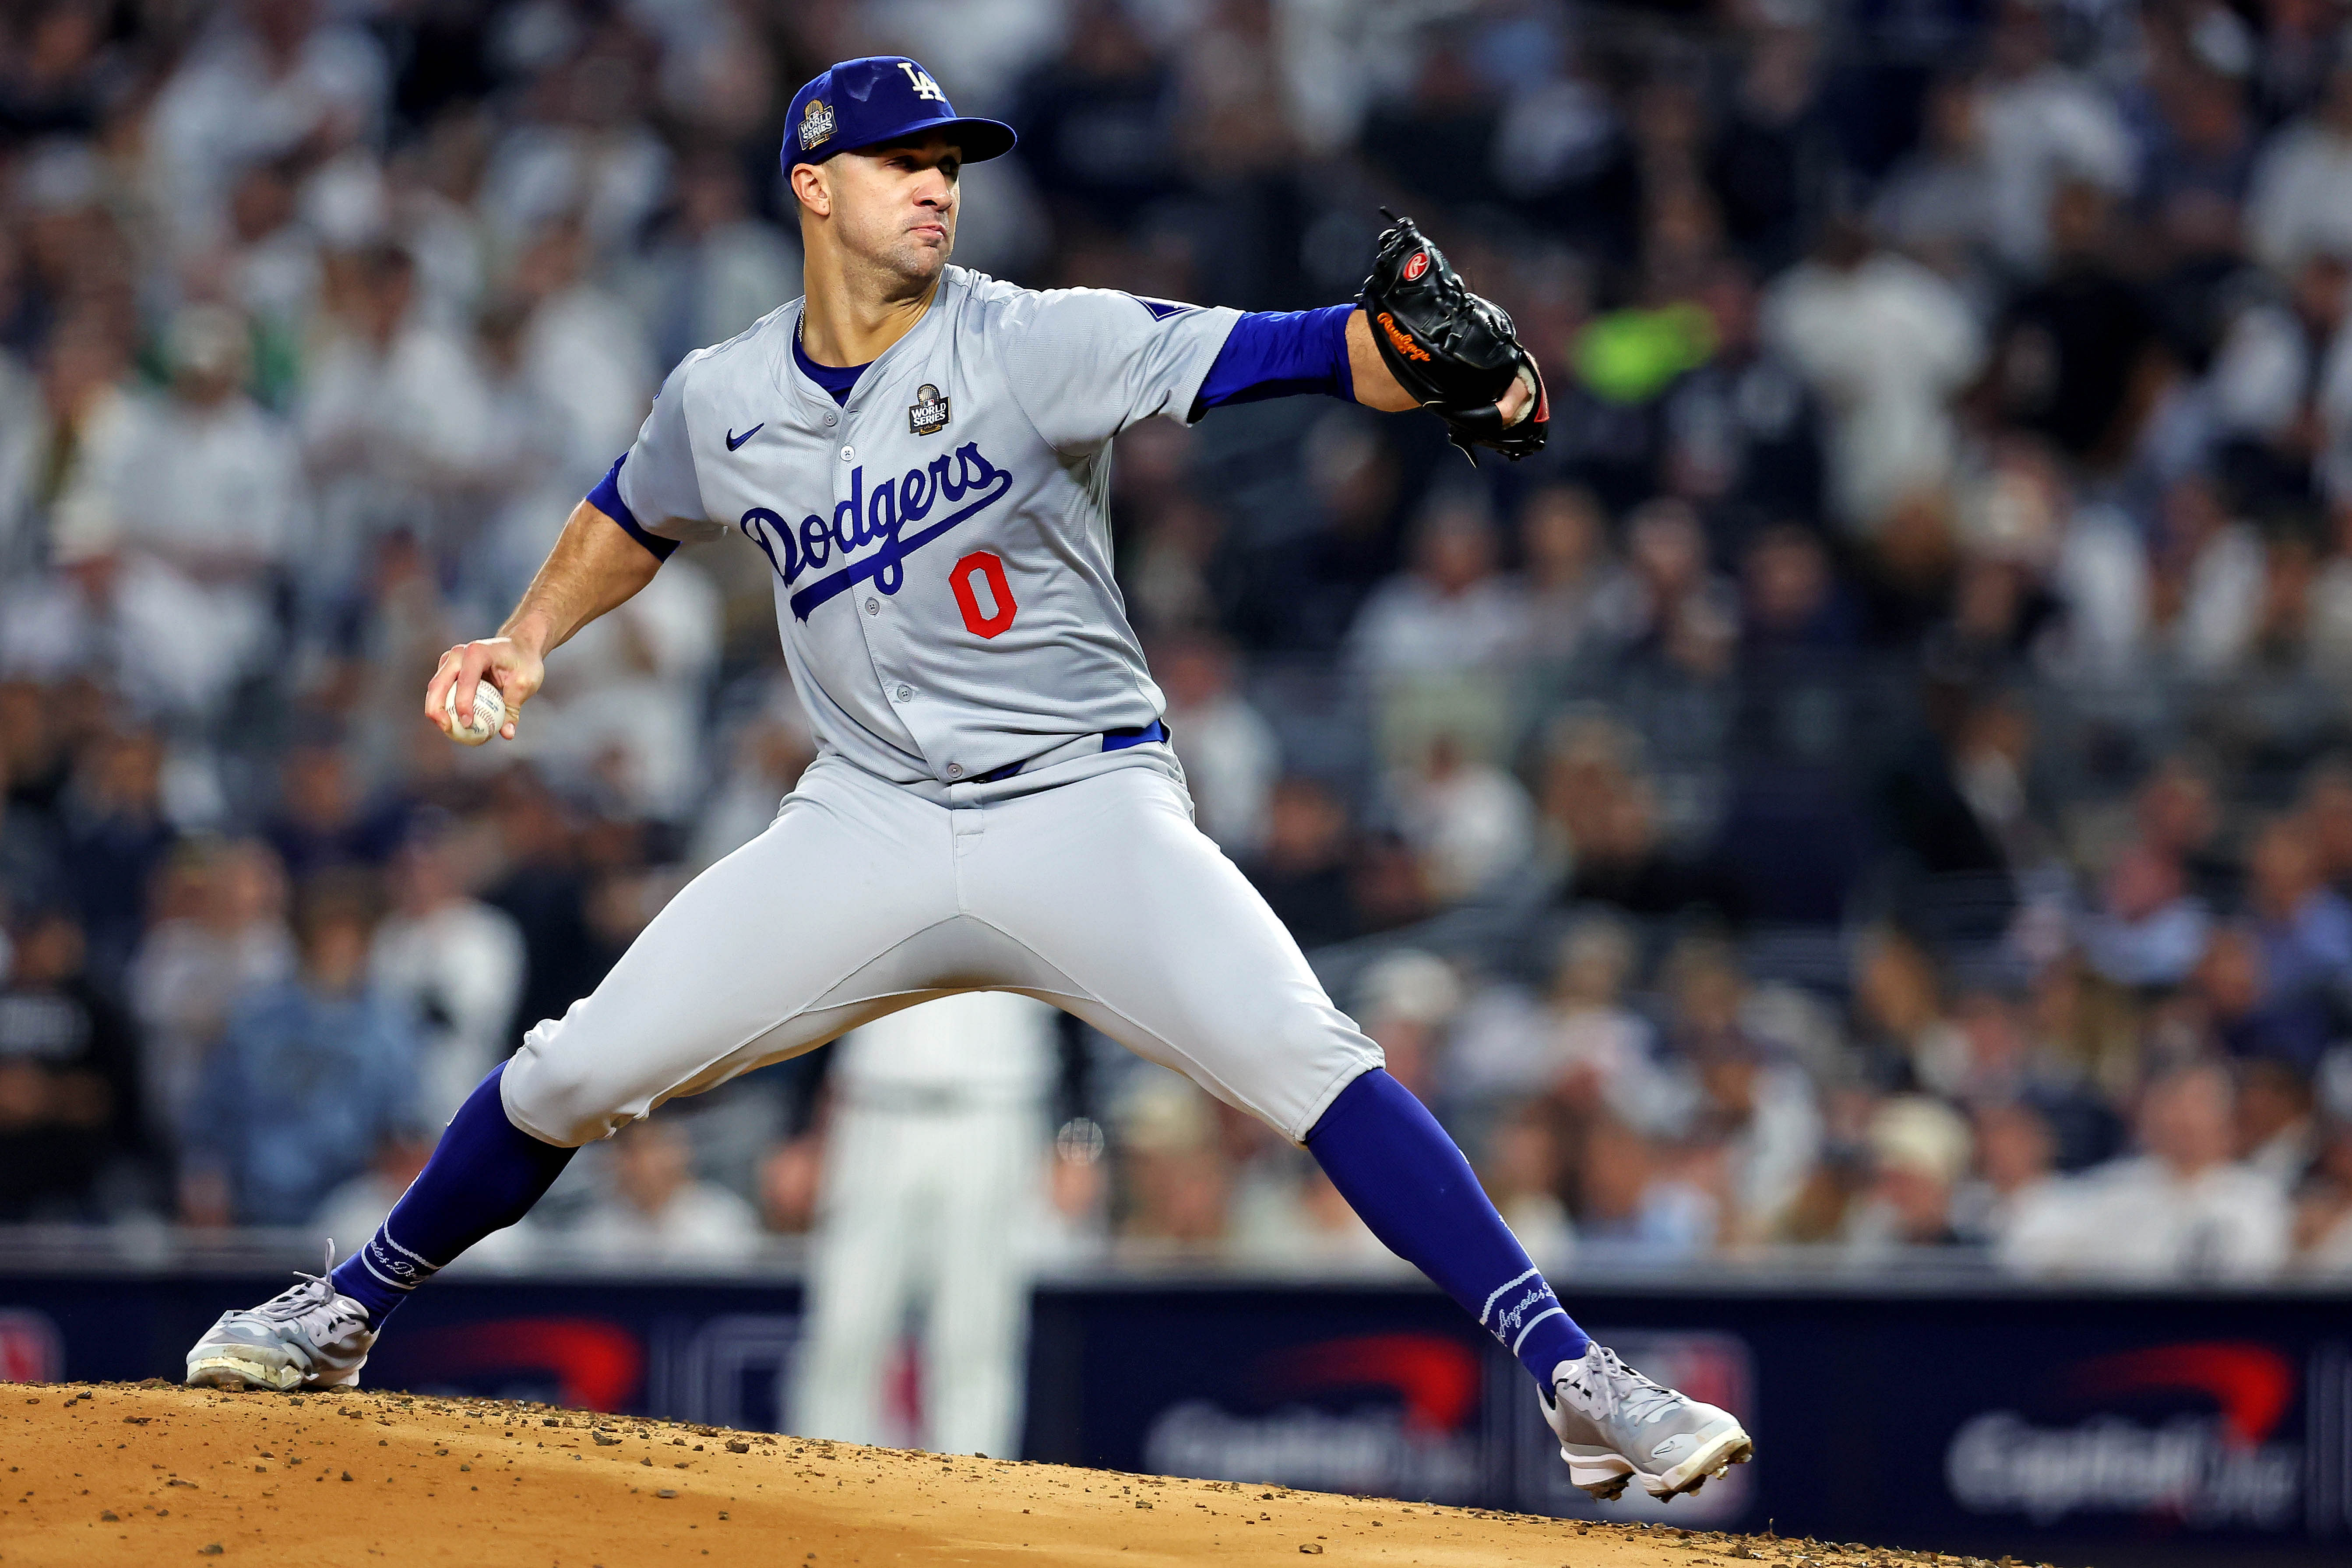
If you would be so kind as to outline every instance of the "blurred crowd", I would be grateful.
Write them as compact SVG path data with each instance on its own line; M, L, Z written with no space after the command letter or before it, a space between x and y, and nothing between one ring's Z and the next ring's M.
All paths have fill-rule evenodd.
M493 628L676 360L800 292L796 229L775 163L793 88L838 58L915 54L966 111L1009 118L1019 152L967 172L958 261L1018 281L1290 310L1352 294L1387 205L1414 216L1516 320L1549 378L1552 438L1537 459L1465 466L1435 425L1318 399L1257 404L1123 437L1111 482L1120 570L1206 829L1247 872L1406 1081L1437 1109L1539 1261L1681 1266L1792 1248L1864 1268L1948 1256L2040 1277L2165 1282L2352 1274L2352 48L2345 0L4 0L0 59L0 1222L307 1227L364 1235L480 1074L595 981L686 878L759 832L813 752L777 651L765 564L731 544L690 549L559 655L515 742L461 752L416 711L438 650ZM1071 1024L1041 1167L1041 1248L1380 1270L1384 1256L1298 1150ZM709 1263L813 1223L831 1096L823 1052L671 1109L586 1159L524 1231L619 1260Z

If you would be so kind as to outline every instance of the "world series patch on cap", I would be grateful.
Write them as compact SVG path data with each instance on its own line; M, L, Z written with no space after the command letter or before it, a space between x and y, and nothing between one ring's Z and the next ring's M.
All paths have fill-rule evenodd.
M1012 150L1017 140L1012 127L989 119L957 116L943 90L925 68L910 58L866 57L838 63L806 84L796 93L789 110L782 161L787 174L796 163L821 163L839 153L939 132L957 144L966 163L993 158Z

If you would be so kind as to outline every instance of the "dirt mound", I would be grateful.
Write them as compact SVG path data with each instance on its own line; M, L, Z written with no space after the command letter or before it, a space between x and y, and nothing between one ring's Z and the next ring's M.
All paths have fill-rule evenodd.
M878 1449L490 1401L367 1392L289 1396L227 1394L150 1384L10 1385L0 1395L0 1451L8 1463L0 1497L0 1564L152 1565L206 1556L315 1568L392 1561L621 1568L670 1561L752 1565L983 1563L1020 1558L1063 1564L1291 1563L1304 1554L1365 1565L1569 1564L1575 1568L1696 1568L1733 1559L1786 1563L1962 1566L1966 1560L1665 1530L1611 1526L1247 1486Z

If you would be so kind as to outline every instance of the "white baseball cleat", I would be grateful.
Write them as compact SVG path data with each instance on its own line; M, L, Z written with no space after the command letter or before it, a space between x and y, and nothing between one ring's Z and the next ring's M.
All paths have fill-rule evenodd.
M300 1274L301 1282L255 1308L226 1312L187 1353L187 1385L289 1392L301 1387L354 1387L375 1337L363 1305L336 1290L329 1276ZM331 1270L334 1250L329 1242L326 1265Z
M1624 1364L1613 1352L1595 1342L1580 1360L1561 1363L1554 1369L1552 1388L1540 1396L1545 1420L1559 1439L1573 1482L1601 1501L1614 1500L1635 1477L1648 1494L1663 1500L1697 1491L1706 1480L1753 1458L1754 1443L1732 1414L1663 1386Z

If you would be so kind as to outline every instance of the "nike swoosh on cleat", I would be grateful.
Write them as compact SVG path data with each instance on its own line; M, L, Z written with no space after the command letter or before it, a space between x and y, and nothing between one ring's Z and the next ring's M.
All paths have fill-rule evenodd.
M740 437L735 436L730 427L726 436L726 444L730 452L735 451L761 429L764 427L764 421L747 429Z

